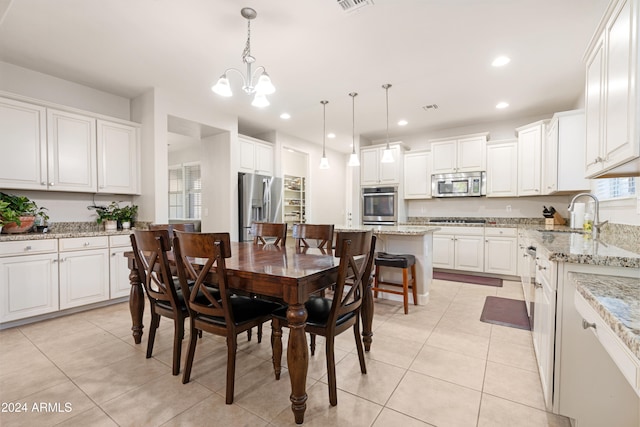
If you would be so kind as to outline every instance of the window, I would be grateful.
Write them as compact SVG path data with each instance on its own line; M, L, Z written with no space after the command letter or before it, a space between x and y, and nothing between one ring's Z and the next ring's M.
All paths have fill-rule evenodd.
M626 198L634 196L636 193L636 182L635 178L611 178L609 179L602 179L596 180L595 195L601 200L606 200Z
M169 219L201 219L201 175L199 163L191 163L169 167Z

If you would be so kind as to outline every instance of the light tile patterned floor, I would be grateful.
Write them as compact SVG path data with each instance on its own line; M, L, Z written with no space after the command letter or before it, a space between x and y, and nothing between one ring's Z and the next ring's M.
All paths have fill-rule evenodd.
M130 330L129 307L125 303L0 332L0 400L5 410L16 409L9 404L26 403L27 413L0 412L0 426L11 426L252 426L295 426L289 404L290 384L284 356L281 381L275 381L272 370L269 326L261 344L242 335L238 353L234 405L224 404L226 348L224 339L206 334L199 343L190 384L182 385L180 376L171 376L172 323L164 318L158 331L153 358L145 359L146 329L142 344L134 345ZM501 288L435 280L432 285L430 303L426 306L411 306L409 315L404 315L400 303L378 299L375 308L373 348L367 355L368 375L360 374L352 333L339 335L336 345L338 407L329 406L323 341L318 338L318 353L310 359L307 386L309 396L304 426L488 426L569 426L568 419L545 412L530 332L481 322L479 318L486 295L523 299L520 284L506 281ZM49 403L49 411L33 412L33 404ZM148 307L144 324L149 324Z

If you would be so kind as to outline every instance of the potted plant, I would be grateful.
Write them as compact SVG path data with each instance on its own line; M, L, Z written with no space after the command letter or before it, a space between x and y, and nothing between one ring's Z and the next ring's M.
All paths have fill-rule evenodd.
M102 224L104 221L105 227L105 231L113 231L117 230L117 223L119 219L119 212L120 208L117 202L112 202L107 206L98 206L96 205L88 206L88 209L94 209L98 217L96 220L97 224Z
M118 209L118 219L123 229L129 229L135 218L137 214L138 206L131 204L133 205L123 207Z
M37 218L43 225L49 218L45 207L39 207L36 203L25 196L10 195L5 193L0 192L0 224L4 233L23 233L29 231L33 226Z

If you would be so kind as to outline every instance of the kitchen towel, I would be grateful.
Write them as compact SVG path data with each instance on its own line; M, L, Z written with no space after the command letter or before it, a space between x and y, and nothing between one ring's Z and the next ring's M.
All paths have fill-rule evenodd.
M583 227L585 212L585 203L574 203L572 213L572 220L571 227L574 228L580 229Z

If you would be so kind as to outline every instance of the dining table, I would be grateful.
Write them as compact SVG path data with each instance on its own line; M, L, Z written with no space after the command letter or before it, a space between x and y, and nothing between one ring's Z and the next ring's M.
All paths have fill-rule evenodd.
M250 242L231 242L231 257L225 260L230 289L237 291L280 301L287 304L287 318L289 325L289 336L287 350L287 357L291 387L291 407L297 424L303 424L307 400L306 385L309 357L309 351L305 331L307 315L305 303L311 296L329 287L336 282L340 259L335 257L331 251L313 248L302 249L291 246L257 245ZM131 288L129 301L132 320L133 337L136 344L140 344L143 332L144 293L133 252L127 252L123 255L128 258ZM371 289L371 281L365 280L361 312L362 322L362 337L365 351L369 351L372 343L373 297Z

